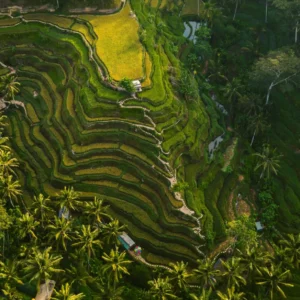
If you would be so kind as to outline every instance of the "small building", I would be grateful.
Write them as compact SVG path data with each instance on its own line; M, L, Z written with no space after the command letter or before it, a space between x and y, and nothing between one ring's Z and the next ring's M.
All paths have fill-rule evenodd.
M142 88L141 83L139 80L136 80L132 81L132 83L137 92L142 92Z
M119 240L126 250L129 250L135 246L135 242L129 237L127 233L123 232L122 234L118 236L118 240Z
M67 220L70 219L70 212L68 208L64 207L63 207L61 208L60 208L58 216L60 217L58 218L63 218Z
M259 221L257 221L256 223L255 221L256 230L259 231L263 230L264 228L263 224Z

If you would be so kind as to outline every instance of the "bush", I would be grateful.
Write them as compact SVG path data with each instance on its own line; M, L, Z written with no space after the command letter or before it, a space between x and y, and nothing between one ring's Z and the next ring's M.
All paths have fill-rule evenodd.
M128 279L134 285L141 288L146 289L148 288L148 280L149 282L152 278L152 274L151 269L146 266L142 264L131 264L129 270L130 275Z
M135 88L131 80L127 78L123 78L120 82L119 85L125 89L128 93L132 93L135 92Z

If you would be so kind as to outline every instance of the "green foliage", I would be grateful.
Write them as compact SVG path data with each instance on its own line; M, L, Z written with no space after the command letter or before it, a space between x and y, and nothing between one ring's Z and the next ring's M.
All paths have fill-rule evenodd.
M285 48L277 50L274 51L270 51L267 56L259 59L254 66L253 71L250 76L252 80L261 82L265 82L266 86L268 90L266 101L266 106L268 103L270 94L273 88L274 87L289 80L292 80L300 71L300 59L297 57L292 49Z
M148 287L148 281L150 281L152 277L152 273L150 269L146 266L142 264L133 264L129 266L129 271L130 275L128 279L133 285L138 287L140 288L147 289Z
M77 294L76 295L71 293L71 284L70 286L67 282L64 286L63 284L60 290L55 292L55 297L52 298L55 300L66 300L64 299L73 300L77 300L84 299L85 297L83 293Z
M32 249L32 253L29 257L24 266L23 270L25 274L25 278L29 278L30 282L34 281L37 283L37 287L39 287L40 283L44 283L48 280L50 280L53 274L58 273L64 272L63 270L58 268L60 261L64 258L60 255L55 255L51 253L51 247L49 247L43 251L41 251L36 248Z
M267 190L263 191L261 191L258 195L259 204L261 209L260 218L261 216L261 222L266 226L271 228L272 227L277 224L278 210L278 205L274 203L273 197L271 193Z
M0 227L1 229L0 234L0 238L3 239L4 235L4 231L9 229L12 223L12 219L10 215L7 212L5 208L1 205L0 206Z
M280 167L280 158L283 156L280 154L278 154L276 149L271 149L269 144L264 144L263 147L262 153L254 153L253 155L257 157L258 161L256 166L254 170L257 171L255 170L262 169L260 177L261 178L264 176L266 176L268 180L273 172L276 176L277 175L279 167Z
M186 182L179 182L175 184L172 188L173 191L176 192L182 192L189 189L189 184Z
M247 245L251 245L252 246L256 244L258 240L258 238L255 227L255 223L254 218L248 217L245 215L241 215L240 217L235 220L228 223L228 234L233 237L234 237L236 241L235 243L238 248L244 249Z
M179 88L180 93L184 96L186 100L193 101L197 101L199 97L198 91L198 87L196 82L192 75L187 71L185 70L184 69L181 73Z
M127 78L123 78L120 82L119 85L125 89L128 93L132 93L135 92L135 88L131 80Z

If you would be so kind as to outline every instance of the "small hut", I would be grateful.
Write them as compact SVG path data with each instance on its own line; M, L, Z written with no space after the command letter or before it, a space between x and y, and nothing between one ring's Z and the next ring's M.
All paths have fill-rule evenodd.
M258 231L262 231L264 228L263 224L259 221L257 221L256 223L255 221L256 230Z
M142 92L142 88L141 83L139 80L136 80L132 81L132 83L137 92Z
M122 234L118 236L118 239L126 250L130 250L136 245L134 241L131 239L127 233L123 232Z

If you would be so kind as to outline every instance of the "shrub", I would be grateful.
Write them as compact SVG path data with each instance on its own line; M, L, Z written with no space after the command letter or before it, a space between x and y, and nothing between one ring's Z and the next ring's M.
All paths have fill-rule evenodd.
M135 88L131 80L127 78L123 78L120 82L119 85L125 89L128 93L132 93L135 92Z

